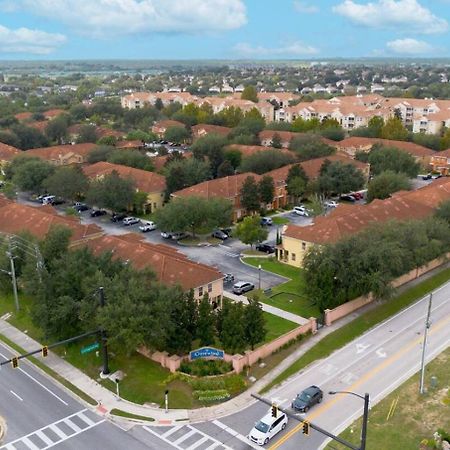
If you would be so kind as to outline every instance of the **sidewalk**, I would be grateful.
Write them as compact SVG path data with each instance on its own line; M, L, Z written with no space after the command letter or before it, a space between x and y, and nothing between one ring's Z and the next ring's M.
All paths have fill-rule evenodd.
M257 401L250 396L259 391L326 336L362 315L369 310L377 306L377 302L373 302L328 327L324 327L308 339L296 350L286 358L275 368L256 382L245 392L222 404L191 410L170 410L166 414L164 409L148 405L141 405L117 398L115 394L102 386L79 370L49 350L49 356L43 361L50 368L59 374L75 386L98 402L96 409L99 413L106 414L113 409L119 409L128 413L153 418L152 425L170 425L176 422L180 424L188 422L195 423L219 418L235 413ZM43 346L13 326L4 320L0 319L0 333L27 351L31 351ZM427 279L436 273L450 266L448 263L399 288L399 293ZM48 378L52 377L42 372ZM287 379L284 383L290 382Z

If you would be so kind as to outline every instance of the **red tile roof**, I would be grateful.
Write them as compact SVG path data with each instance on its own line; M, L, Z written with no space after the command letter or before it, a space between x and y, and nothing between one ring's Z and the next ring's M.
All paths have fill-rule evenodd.
M441 202L450 199L450 179L441 179L415 191L398 193L391 198L384 200L376 200L367 205L346 206L341 212L342 205L338 206L337 210L327 216L317 217L314 224L304 227L293 225L288 225L284 232L284 236L290 237L304 241L319 244L333 243L345 237L356 233L364 229L371 223L378 222L382 223L391 220L405 220L422 219L431 215Z
M207 124L199 124L197 125L196 125L191 128L193 136L200 137L203 135L210 134L218 134L223 136L227 136L232 130L232 129L227 127L215 125Z
M22 151L12 146L0 142L0 160L3 161L9 161L16 156L21 153L22 153Z
M179 121L173 120L163 120L156 122L152 127L152 131L157 132L161 130L167 130L167 128L174 127L181 127L185 128L185 124Z
M291 155L292 157L296 154L286 149L277 149L270 147L265 146L249 145L245 145L233 144L226 147L225 150L236 150L240 151L243 158L251 156L257 153L271 151L278 151L282 153Z
M95 254L99 255L106 252L112 252L115 258L118 258L124 261L130 261L134 268L139 269L150 268L156 275L159 282L169 285L180 285L184 291L206 285L224 277L219 271L211 267L198 263L194 263L178 252L170 247L163 245L157 245L125 235L126 236L103 236L92 240L86 241L85 245L91 249Z
M206 181L190 187L174 192L171 196L178 197L185 197L194 196L206 198L215 198L219 197L229 199L231 200L240 195L240 190L245 180L248 176L253 176L257 182L262 176L250 172Z
M141 140L131 140L127 141L121 141L116 144L116 148L121 149L137 149L142 148L144 144L143 143Z
M66 226L72 230L71 243L101 235L103 232L101 228L94 224L85 225L80 223L76 217L62 216L58 215L52 207L33 207L13 202L0 202L0 231L7 233L16 234L22 231L27 231L33 235L40 239L44 238L52 226L58 225L62 225Z
M87 158L87 157L92 150L98 146L93 143L81 143L83 144L65 145L59 145L50 147L31 149L26 151L26 154L30 156L35 156L49 161L53 161L58 160L62 157L72 154L80 155L83 159Z
M163 192L166 187L166 182L165 177L159 174L122 165L114 164L107 162L99 162L94 164L83 167L83 171L88 178L93 178L100 177L112 173L113 171L117 172L120 177L124 179L129 178L133 180L137 189L142 192L150 193L157 192Z

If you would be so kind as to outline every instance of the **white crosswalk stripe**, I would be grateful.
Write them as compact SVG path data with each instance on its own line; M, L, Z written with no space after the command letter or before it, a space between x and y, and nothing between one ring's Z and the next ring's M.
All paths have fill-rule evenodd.
M83 410L78 412L57 421L27 435L6 444L0 447L0 450L15 450L19 447L21 448L25 447L30 450L46 450L59 444L106 421L102 420L96 422L87 416L85 413L87 409ZM81 427L71 420L71 419L76 417L79 418L78 422L85 424L85 426ZM64 432L60 427L61 423L66 425ZM45 433L49 431L53 433L51 438ZM59 438L55 442L54 438L53 434ZM67 428L71 429L72 432L67 433ZM35 438L33 442L33 437Z
M240 256L240 253L238 253L232 252L230 248L221 244L219 244L219 246L217 248L219 252L224 254L228 256L236 258Z

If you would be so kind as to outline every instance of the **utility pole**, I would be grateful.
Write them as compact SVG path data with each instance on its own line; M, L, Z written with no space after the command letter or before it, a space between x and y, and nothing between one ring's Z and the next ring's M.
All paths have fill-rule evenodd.
M17 282L16 278L15 269L14 258L12 252L12 239L13 238L9 237L8 242L8 250L6 254L10 260L11 271L11 275L13 288L14 297L16 309L18 312L20 309L19 301L18 297Z
M425 355L426 351L427 339L428 329L430 328L431 324L430 319L433 293L430 293L428 308L426 320L425 325L424 337L423 344L421 362L421 366L420 389L420 394L424 394L424 387L425 365Z
M109 366L108 357L107 340L107 336L105 331L102 327L100 330L101 344L102 348L103 366L102 375L106 375L110 373ZM100 286L99 291L100 303L100 307L104 307L105 305L104 288Z
M364 401L364 407L363 418L361 434L361 444L360 448L361 450L365 450L366 449L367 427L368 423L369 405L369 394L365 392Z

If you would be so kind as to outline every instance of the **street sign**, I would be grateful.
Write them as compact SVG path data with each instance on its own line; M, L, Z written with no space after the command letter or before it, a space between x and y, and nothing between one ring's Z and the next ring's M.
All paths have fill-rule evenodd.
M93 351L99 348L100 344L97 342L95 343L94 343L85 347L81 348L80 352L81 354L85 354Z
M223 350L219 350L211 347L203 347L196 350L190 352L190 359L193 360L201 358L211 358L224 359L224 352Z

